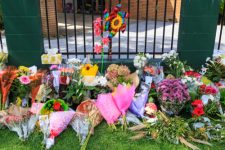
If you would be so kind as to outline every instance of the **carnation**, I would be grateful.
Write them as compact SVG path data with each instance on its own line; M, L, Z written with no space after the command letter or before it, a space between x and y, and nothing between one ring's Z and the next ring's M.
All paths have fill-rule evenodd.
M190 100L190 98L187 86L185 85L187 84L182 83L180 79L164 79L163 81L158 84L157 89L158 94L159 92L159 97L161 101L168 101L176 103L184 103L189 100Z
M124 65L120 65L122 66L119 66L118 71L118 75L122 76L126 76L130 74L130 71L128 67Z

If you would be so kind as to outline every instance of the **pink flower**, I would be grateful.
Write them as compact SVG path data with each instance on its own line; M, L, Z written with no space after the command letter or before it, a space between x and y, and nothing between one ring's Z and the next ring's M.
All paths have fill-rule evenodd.
M94 32L95 37L96 36L100 36L101 34L101 30L100 29L96 29L95 27Z
M56 65L51 65L50 70L58 70L58 66Z
M98 45L96 44L94 48L94 52L97 54L101 53L103 48L103 46L102 45Z
M110 41L109 38L102 38L102 41L103 45L108 45Z
M101 18L99 16L97 19L96 17L95 23L97 23L101 24Z
M21 76L19 79L22 84L26 85L30 83L30 80L28 76Z

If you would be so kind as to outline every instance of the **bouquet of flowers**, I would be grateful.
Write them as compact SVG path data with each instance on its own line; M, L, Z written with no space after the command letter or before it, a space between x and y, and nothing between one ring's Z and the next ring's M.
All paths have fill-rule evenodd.
M0 109L2 109L6 103L8 94L8 92L10 89L13 81L17 76L17 72L16 68L12 66L8 66L8 67L4 69L4 70L0 72L1 93L2 95L1 100L1 104Z
M58 65L51 65L50 69L51 73L51 74L53 77L53 86L56 92L58 93L59 91L60 82L59 84L60 77L60 73L61 73L59 69Z
M150 54L139 53L139 54L135 56L133 61L134 65L137 69L138 70L138 74L141 75L143 71L144 66L148 63L148 60L152 58Z
M190 98L187 86L183 83L182 83L180 79L165 79L157 85L157 91L159 95L159 98L161 105L162 110L166 112L167 114L172 115L176 115L181 111L184 106L186 102L190 100Z
M108 87L109 86L112 90L115 86L116 87L120 84L132 84L132 80L129 78L130 72L129 68L127 66L123 65L121 65L111 64L107 69L106 73L106 77L109 81Z
M17 78L15 78L12 84L10 91L13 95L15 100L16 97L16 101L17 105L25 107L26 105L27 107L29 103L28 98L29 100L29 95L31 91L30 82L31 84L31 73L30 69L24 66L19 66L17 74Z
M62 100L58 99L50 99L52 100L48 100L44 105L41 110L41 114L44 115L48 115L52 112L61 111L67 111L69 108L67 104Z
M205 76L209 79L214 82L218 82L222 79L225 79L225 65L222 60L224 59L216 58L212 60L209 58L207 58L206 61L205 67L204 65L202 69L204 71L202 72L204 75Z
M185 62L183 62L179 59L178 54L175 50L172 50L168 53L164 53L162 56L162 62L165 69L165 73L168 75L172 75L176 78L178 78L182 76L185 72L186 71L190 70L191 68L185 64L187 63Z

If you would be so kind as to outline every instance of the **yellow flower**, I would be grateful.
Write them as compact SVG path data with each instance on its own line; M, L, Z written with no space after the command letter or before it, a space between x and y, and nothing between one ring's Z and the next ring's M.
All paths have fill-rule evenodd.
M23 105L22 104L22 99L19 97L17 97L16 101L16 105L19 106Z
M212 83L207 77L203 76L202 75L201 81L204 83L202 84L210 85L208 84Z
M111 28L114 30L119 31L120 27L121 29L122 23L122 17L118 15L116 15L118 16L114 18L111 22Z
M96 65L92 66L91 64L85 64L81 69L81 75L84 76L96 76L96 75L98 71L98 66Z
M27 67L23 66L19 66L19 71L22 72L26 73L30 72L30 69Z

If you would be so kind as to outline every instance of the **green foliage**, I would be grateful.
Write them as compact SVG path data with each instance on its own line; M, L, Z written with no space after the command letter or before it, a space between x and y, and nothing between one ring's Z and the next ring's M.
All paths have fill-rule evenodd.
M225 79L225 66L222 64L216 61L211 61L211 60L207 62L206 65L207 70L204 76L205 76L209 79L214 82L218 82L222 79Z
M161 141L169 141L169 142L174 144L178 144L179 140L178 138L182 136L183 137L185 137L190 131L190 129L188 123L183 119L179 117L176 117L172 118L172 117L168 120L162 119L161 116L159 116L160 118L154 125L149 127L150 134L151 133L156 133L157 135L157 139Z
M89 142L87 146L87 150L109 150L107 149L114 150L189 150L188 148L182 145L175 145L164 142L160 143L153 141L148 138L144 138L140 140L134 141L129 140L129 137L135 134L128 131L123 133L119 127L117 132L113 132L109 129L107 124L104 122L95 128L95 133L91 137ZM43 139L43 135L38 129L33 132L26 141L21 141L18 137L15 132L10 131L7 129L2 129L0 132L0 150L39 150L44 149L41 143ZM70 127L69 127L55 139L55 145L50 150L80 150L80 146L78 137L76 135L75 131ZM224 143L213 143L213 149L218 150L224 150ZM208 146L199 144L198 147L203 150L210 149Z
M85 95L87 95L87 90L88 90L87 88L82 81L82 77L79 74L79 72L75 72L72 76L72 80L68 86L66 90L66 91L63 92L67 94L66 95L63 99L65 99L69 104L73 104L73 103L77 104L82 103L80 102L84 100Z
M27 96L27 94L29 94L31 90L30 86L21 84L22 83L18 80L20 79L14 79L14 80L11 86L10 91L12 93L13 97L13 101L17 98L15 97L25 98L23 97Z
M222 14L224 9L225 0L221 0L220 9L220 14Z

